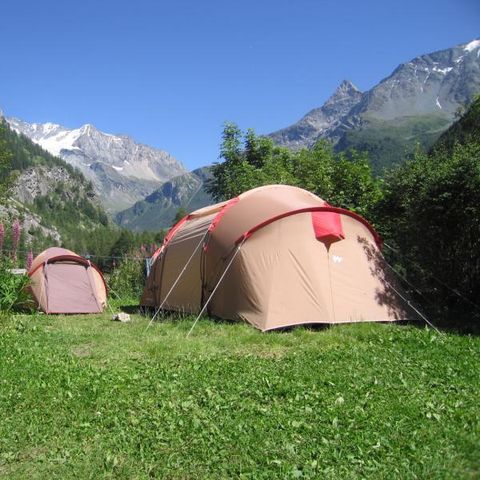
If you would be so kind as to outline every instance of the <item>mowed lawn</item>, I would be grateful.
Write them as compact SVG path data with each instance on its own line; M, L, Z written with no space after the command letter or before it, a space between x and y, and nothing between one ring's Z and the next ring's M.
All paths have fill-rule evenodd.
M274 478L369 479L440 479L479 478L480 467L480 338L441 333L412 326L373 324L346 325L314 330L302 328L263 334L246 325L201 320L190 337L185 337L194 319L164 320L145 330L149 320L135 314L130 325L110 321L110 313L99 316L26 316L0 322L0 477L11 479L157 478L174 479Z

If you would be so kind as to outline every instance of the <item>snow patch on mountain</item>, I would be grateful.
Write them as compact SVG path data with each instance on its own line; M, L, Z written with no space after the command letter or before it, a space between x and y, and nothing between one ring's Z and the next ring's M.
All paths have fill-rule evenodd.
M477 39L470 42L466 45L464 46L464 50L468 52L470 52L480 47L480 39ZM478 57L478 52L477 55Z
M172 178L186 173L185 167L169 153L149 146L136 143L133 139L125 135L119 136L99 131L90 123L75 129L69 129L54 123L30 123L14 118L6 118L11 128L18 133L26 136L50 153L61 158L84 173L86 177L92 181L106 208L111 211L115 211L126 208L155 190L158 186Z
M443 68L433 67L432 71L443 74L446 74L452 70L453 70L453 67L449 67Z

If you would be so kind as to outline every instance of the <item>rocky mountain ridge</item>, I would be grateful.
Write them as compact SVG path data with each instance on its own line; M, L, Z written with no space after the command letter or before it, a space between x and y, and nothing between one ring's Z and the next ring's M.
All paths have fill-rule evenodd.
M61 158L81 171L92 182L104 205L111 213L124 209L149 194L170 178L186 173L185 167L169 153L149 146L137 143L129 137L124 135L119 136L101 132L92 125L87 124L77 129L69 129L55 123L30 123L14 118L7 118L10 127L15 131L26 136L50 153Z
M213 199L205 190L205 184L211 176L209 167L204 167L174 178L166 182L158 189L143 200L136 203L130 208L118 213L115 217L115 221L122 227L137 231L146 230L156 231L160 228L167 228L171 226L180 207L189 212L213 203Z
M344 80L339 86L331 97L326 101L322 107L316 108L307 113L302 119L293 126L283 129L271 134L270 137L277 143L294 149L312 146L318 138L320 136L328 137L329 133L337 127L343 118L361 99L363 94L349 80Z
M480 92L480 39L450 48L419 56L398 66L390 75L366 92L359 92L350 81L343 81L335 93L322 107L312 110L296 123L269 135L276 143L295 149L312 146L318 139L325 139L337 144L340 150L353 146L361 146L372 140L372 127L378 137L378 127L386 129L376 140L381 141L383 136L390 134L397 128L399 119L404 131L395 133L399 136L408 137L414 136L418 126L418 120L434 124L433 135L428 136L428 142L434 141L454 120L456 111L473 100L474 96ZM354 139L348 138L353 134Z

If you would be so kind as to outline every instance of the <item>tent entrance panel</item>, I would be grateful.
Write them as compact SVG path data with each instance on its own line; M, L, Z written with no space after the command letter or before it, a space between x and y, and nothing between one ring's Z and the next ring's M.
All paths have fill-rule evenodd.
M48 313L97 313L101 311L98 304L86 267L82 265L74 263L55 263L45 265L45 271Z
M202 297L202 256L203 250L202 245L206 238L207 232L216 213L186 221L169 242L159 265L155 264L154 269L154 279L158 278L157 282L160 287L156 293L155 306L163 305L164 310L172 310L187 313L195 313L200 310Z

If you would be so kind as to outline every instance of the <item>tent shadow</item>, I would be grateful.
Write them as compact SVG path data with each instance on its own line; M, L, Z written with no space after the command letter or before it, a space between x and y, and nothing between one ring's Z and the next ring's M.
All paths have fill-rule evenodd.
M402 296L423 313L430 323L440 331L460 335L480 335L480 315L472 314L465 318L453 313L443 312L440 316L435 305L420 292L413 289L411 285L395 272L379 252L372 248L367 242L359 238L358 241L363 244L364 251L369 261L372 275L381 281L383 291L377 293L377 303L386 305L390 310L391 308L413 317L408 320L397 320L395 324L413 326L419 328L432 327L405 302L399 307L398 302L399 297L397 292L401 292ZM455 314L455 319L450 318Z

